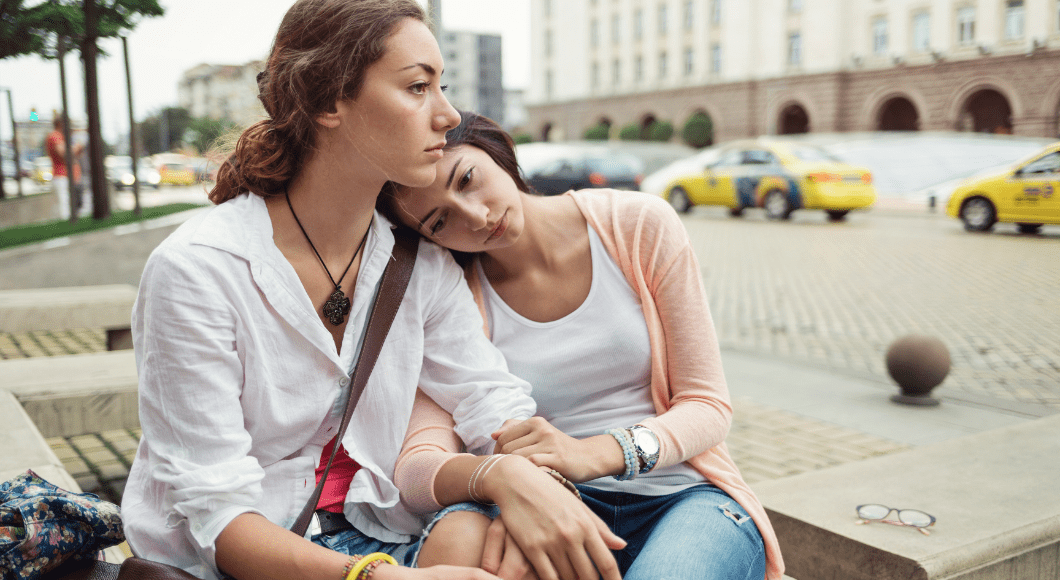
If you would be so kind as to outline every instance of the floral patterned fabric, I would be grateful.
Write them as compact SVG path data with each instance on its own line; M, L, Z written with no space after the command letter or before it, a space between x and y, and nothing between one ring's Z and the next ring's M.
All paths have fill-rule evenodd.
M31 470L0 485L0 570L4 570L4 579L36 580L65 561L97 558L100 550L122 542L124 538L119 507L90 493L76 493L64 490L42 479Z

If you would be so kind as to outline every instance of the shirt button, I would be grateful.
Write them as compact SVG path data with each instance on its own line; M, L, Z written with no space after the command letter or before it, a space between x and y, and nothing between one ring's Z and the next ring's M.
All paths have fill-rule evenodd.
M348 377L344 376L339 380L339 385L342 387L346 387L349 383L350 381Z

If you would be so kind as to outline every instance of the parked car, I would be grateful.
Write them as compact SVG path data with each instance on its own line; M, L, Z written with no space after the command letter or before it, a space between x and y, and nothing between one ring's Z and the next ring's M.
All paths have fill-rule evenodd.
M159 183L173 185L193 185L196 181L194 170L188 165L184 163L174 162L166 162L158 165L158 170L161 179Z
M851 210L868 208L877 200L871 173L867 168L844 163L821 148L803 143L764 139L732 142L719 149L717 161L672 180L661 193L678 212L685 212L695 205L712 205L728 207L732 216L740 216L748 208L764 208L769 219L788 219L797 209L822 209L833 222L843 220Z
M1056 142L1025 160L987 175L964 180L952 191L947 204L947 214L963 221L965 229L971 231L989 231L998 222L1016 223L1021 233L1037 233L1043 224L1060 224L1060 142Z
M107 158L106 162L108 179L118 191L128 187L132 187L135 181L139 180L142 187L149 187L157 190L161 180L161 176L148 158L139 158L135 177L132 170L132 158L127 156L113 156Z
M602 188L637 190L644 173L644 164L634 155L614 151L606 145L573 143L532 143L518 146L517 153L521 168L528 185L541 195L557 195L573 189Z

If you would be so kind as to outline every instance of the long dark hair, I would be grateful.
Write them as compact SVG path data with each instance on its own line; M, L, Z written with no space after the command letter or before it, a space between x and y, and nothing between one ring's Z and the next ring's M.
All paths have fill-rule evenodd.
M408 18L428 22L423 10L415 0L299 0L288 10L279 27L265 70L258 75L259 97L268 116L244 130L218 171L215 185L208 195L211 201L218 205L248 190L264 196L282 193L295 176L314 144L315 120L322 113L332 111L337 100L356 98L363 83L365 70L385 54L387 40L401 21Z

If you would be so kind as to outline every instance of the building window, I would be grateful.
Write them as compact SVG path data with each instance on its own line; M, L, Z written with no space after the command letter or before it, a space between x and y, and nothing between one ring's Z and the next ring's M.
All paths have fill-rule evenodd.
M600 85L600 67L598 62L593 62L591 65L591 84L590 88L593 89Z
M788 0L788 11L792 13L798 13L802 11L802 0Z
M873 50L874 54L879 56L886 55L888 48L888 22L886 17L881 16L873 19Z
M969 45L974 44L975 38L975 20L976 12L975 7L965 7L959 8L957 13L958 41L960 45Z
M683 19L684 24L683 27L685 31L691 31L694 26L694 4L693 0L687 0L684 2Z
M667 5L664 3L658 6L658 31L660 35L667 35Z
M1023 0L1009 0L1006 2L1005 15L1005 39L1012 40L1023 38L1024 34L1024 4Z
M930 13L923 11L915 14L913 18L913 50L917 52L927 52L930 48Z
M692 75L694 71L694 54L693 49L689 47L684 49L684 74L688 76Z
M643 80L643 58L641 55L637 55L634 60L634 72L635 80L639 82Z
M621 23L619 15L616 14L612 16L611 23L611 39L613 44L618 44L621 40L621 34L620 27Z
M663 51L659 53L658 66L658 78L662 79L666 77L667 73L668 64L667 60L667 53Z
M633 32L634 40L639 41L643 38L643 10L639 8L634 11L633 20Z
M545 72L545 87L546 99L551 99L553 95L554 90L553 81L553 73L550 69Z
M711 9L711 23L714 25L720 25L722 18L722 0L712 0Z
M553 36L551 30L546 30L544 37L544 52L546 57L550 57L552 54Z
M599 21L593 18L590 23L590 46L594 48L599 46Z
M794 32L789 34L788 43L788 64L791 66L800 66L802 61L801 54L801 32Z
M552 11L552 4L551 0L543 0L543 4L544 4L543 8L545 17L547 18L551 17Z
M612 63L612 84L616 86L620 85L621 77L621 70L620 61L616 58Z
M721 68L722 64L721 59L722 57L720 44L716 43L711 46L711 72L716 74L721 72Z

